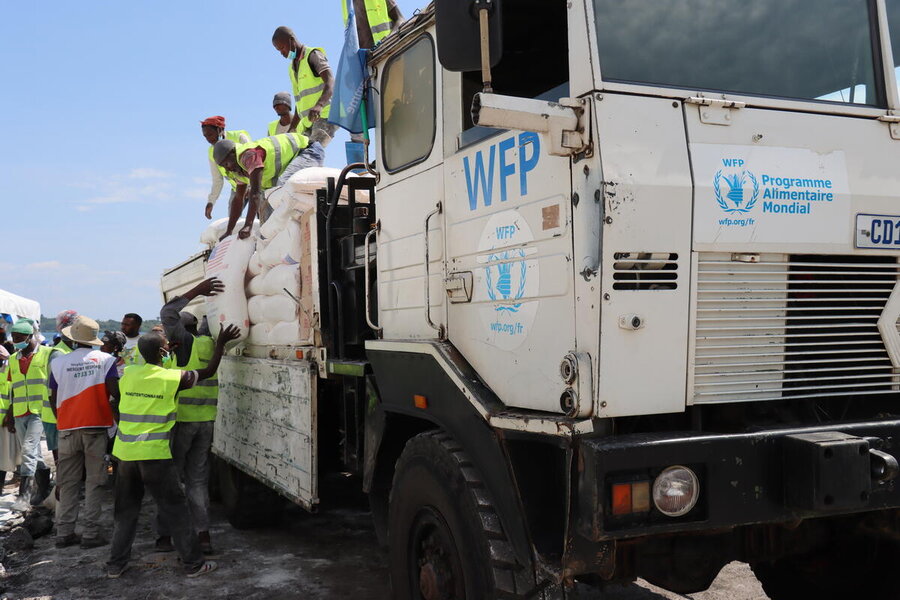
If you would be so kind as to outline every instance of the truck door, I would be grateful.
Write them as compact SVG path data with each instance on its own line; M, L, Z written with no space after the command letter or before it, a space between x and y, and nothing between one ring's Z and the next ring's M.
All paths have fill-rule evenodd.
M447 234L447 287L449 338L504 403L510 406L561 413L560 398L566 387L559 373L560 362L575 346L571 210L571 172L569 159L548 155L537 133L491 130L473 127L468 112L473 94L480 89L480 74L444 73L445 146L444 190ZM518 60L524 60L542 75L531 81L532 89L495 90L557 99L568 94L568 70L565 48L565 3L557 3L549 13L544 45L526 53L509 52L494 71L495 82L514 81L521 86L529 83ZM515 33L508 29L507 48L519 48Z

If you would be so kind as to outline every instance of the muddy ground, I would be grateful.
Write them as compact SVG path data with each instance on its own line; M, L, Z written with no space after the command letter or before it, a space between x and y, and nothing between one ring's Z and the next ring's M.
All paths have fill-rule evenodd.
M84 599L189 600L233 599L258 600L351 598L355 600L389 600L390 588L384 549L378 546L365 506L357 496L345 495L335 498L315 516L290 506L278 527L251 531L237 531L228 524L217 505L213 507L212 537L218 552L218 571L194 580L183 577L175 553L162 554L153 552L152 504L146 500L130 567L118 581L105 578L105 562L110 547L86 550L75 547L56 550L52 533L36 539L32 550L10 551L2 560L6 574L0 574L0 600L80 600ZM709 591L689 596L668 593L642 582L608 589L603 594L588 590L578 595L583 599L626 600L657 600L683 598L702 600L754 600L767 598L746 565L734 563L725 568ZM9 485L0 501L0 529L13 495ZM112 494L107 491L103 519L110 536ZM6 527L16 522L7 520Z

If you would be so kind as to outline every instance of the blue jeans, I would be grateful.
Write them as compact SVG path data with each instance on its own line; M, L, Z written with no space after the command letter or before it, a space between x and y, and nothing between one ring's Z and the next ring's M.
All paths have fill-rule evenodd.
M33 476L36 469L47 469L43 461L40 442L44 430L39 415L29 414L15 419L16 436L21 446L22 454L22 462L19 469L20 476Z

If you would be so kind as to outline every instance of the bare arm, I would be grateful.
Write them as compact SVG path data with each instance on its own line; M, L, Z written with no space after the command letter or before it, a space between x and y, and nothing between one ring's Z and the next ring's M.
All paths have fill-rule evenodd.
M235 195L229 208L229 219L225 233L222 238L229 236L233 231L238 219L240 216L243 203L243 199L247 189L247 185L243 183L239 183L237 186Z
M250 194L247 212L245 219L244 225L239 233L239 238L244 239L248 238L252 230L252 226L257 214L258 208L262 194L262 177L263 169L259 168L250 173Z

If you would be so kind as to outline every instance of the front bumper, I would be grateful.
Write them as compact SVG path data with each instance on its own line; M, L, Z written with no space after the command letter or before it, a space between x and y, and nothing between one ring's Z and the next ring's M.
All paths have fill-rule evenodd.
M878 455L886 459L900 457L900 420L884 420L722 435L689 433L638 434L580 440L576 526L580 536L594 542L668 533L713 531L754 524L794 522L804 519L900 507L900 480L878 481L871 473L871 461ZM666 517L652 506L649 512L616 516L611 511L611 486L615 483L654 479L665 467L684 464L694 470L701 482L698 505L686 515L676 518ZM859 452L855 457L849 452L842 456L847 460L823 460L817 440L842 438Z

